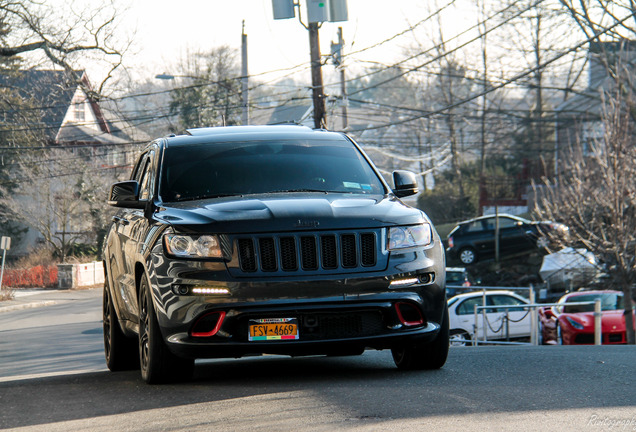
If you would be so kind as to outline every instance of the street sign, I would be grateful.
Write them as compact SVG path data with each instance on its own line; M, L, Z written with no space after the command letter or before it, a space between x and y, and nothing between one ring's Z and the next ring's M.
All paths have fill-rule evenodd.
M11 249L10 248L11 242L11 237L6 236L2 236L0 243L0 249L7 250Z

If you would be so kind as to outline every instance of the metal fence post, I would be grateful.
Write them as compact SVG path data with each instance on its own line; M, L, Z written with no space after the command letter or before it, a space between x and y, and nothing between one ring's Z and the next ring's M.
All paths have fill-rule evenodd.
M474 307L474 313L475 321L474 325L473 342L473 346L477 346L478 330L478 319L477 308L477 304L475 304Z
M530 333L531 345L538 345L538 324L537 307L531 307L529 312L531 315L531 329ZM529 288L529 300L531 304L535 304L536 301L535 296L535 292L532 283Z
M486 329L487 323L487 311L484 307L484 309L482 309L482 325L483 341L486 342L487 340L487 327ZM486 294L486 290L484 286L482 296L483 299L482 306L486 306L487 301Z
M510 340L509 329L509 309L505 309L505 333L506 341L508 341Z
M594 335L595 345L602 345L602 324L601 319L602 315L601 310L601 300L597 298L595 301L594 308L595 331Z

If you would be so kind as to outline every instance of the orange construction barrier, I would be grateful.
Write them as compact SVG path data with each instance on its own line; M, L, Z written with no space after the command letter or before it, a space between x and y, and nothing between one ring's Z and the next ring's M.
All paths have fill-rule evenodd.
M2 286L5 287L17 288L50 287L57 287L58 281L58 273L57 266L44 266L40 265L29 269L5 269Z

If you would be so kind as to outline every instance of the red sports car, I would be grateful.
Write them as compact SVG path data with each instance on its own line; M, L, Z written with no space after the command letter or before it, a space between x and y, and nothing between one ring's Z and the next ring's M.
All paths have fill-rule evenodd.
M569 293L560 298L557 306L539 309L539 315L542 340L544 344L561 344L565 345L584 344L594 344L594 305L568 305L568 303L574 303L594 301L600 298L602 313L601 327L602 335L602 344L626 344L626 327L624 315L623 292L607 290L605 291L583 291Z

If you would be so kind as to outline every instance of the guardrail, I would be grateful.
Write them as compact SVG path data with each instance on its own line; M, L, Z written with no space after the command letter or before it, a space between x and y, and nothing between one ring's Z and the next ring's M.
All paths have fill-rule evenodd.
M488 341L487 336L487 324L486 309L501 309L522 308L529 311L531 315L530 334L530 345L538 345L538 315L537 308L563 305L563 303L535 303L535 291L533 286L521 287L466 286L447 285L447 288L470 291L474 292L478 291L482 291L484 300L484 306L479 306L475 305L474 315L476 320L473 328L472 345L476 346L480 344L491 344L528 345L528 343L522 342L498 341ZM528 291L530 304L522 305L486 305L486 291L493 290L518 291ZM595 327L595 345L601 345L602 341L601 320L601 304L599 299L593 302L589 302L567 303L568 306L573 305L594 305ZM482 333L482 340L478 341L478 310L482 311L483 320ZM506 326L508 323L508 315L506 315Z

